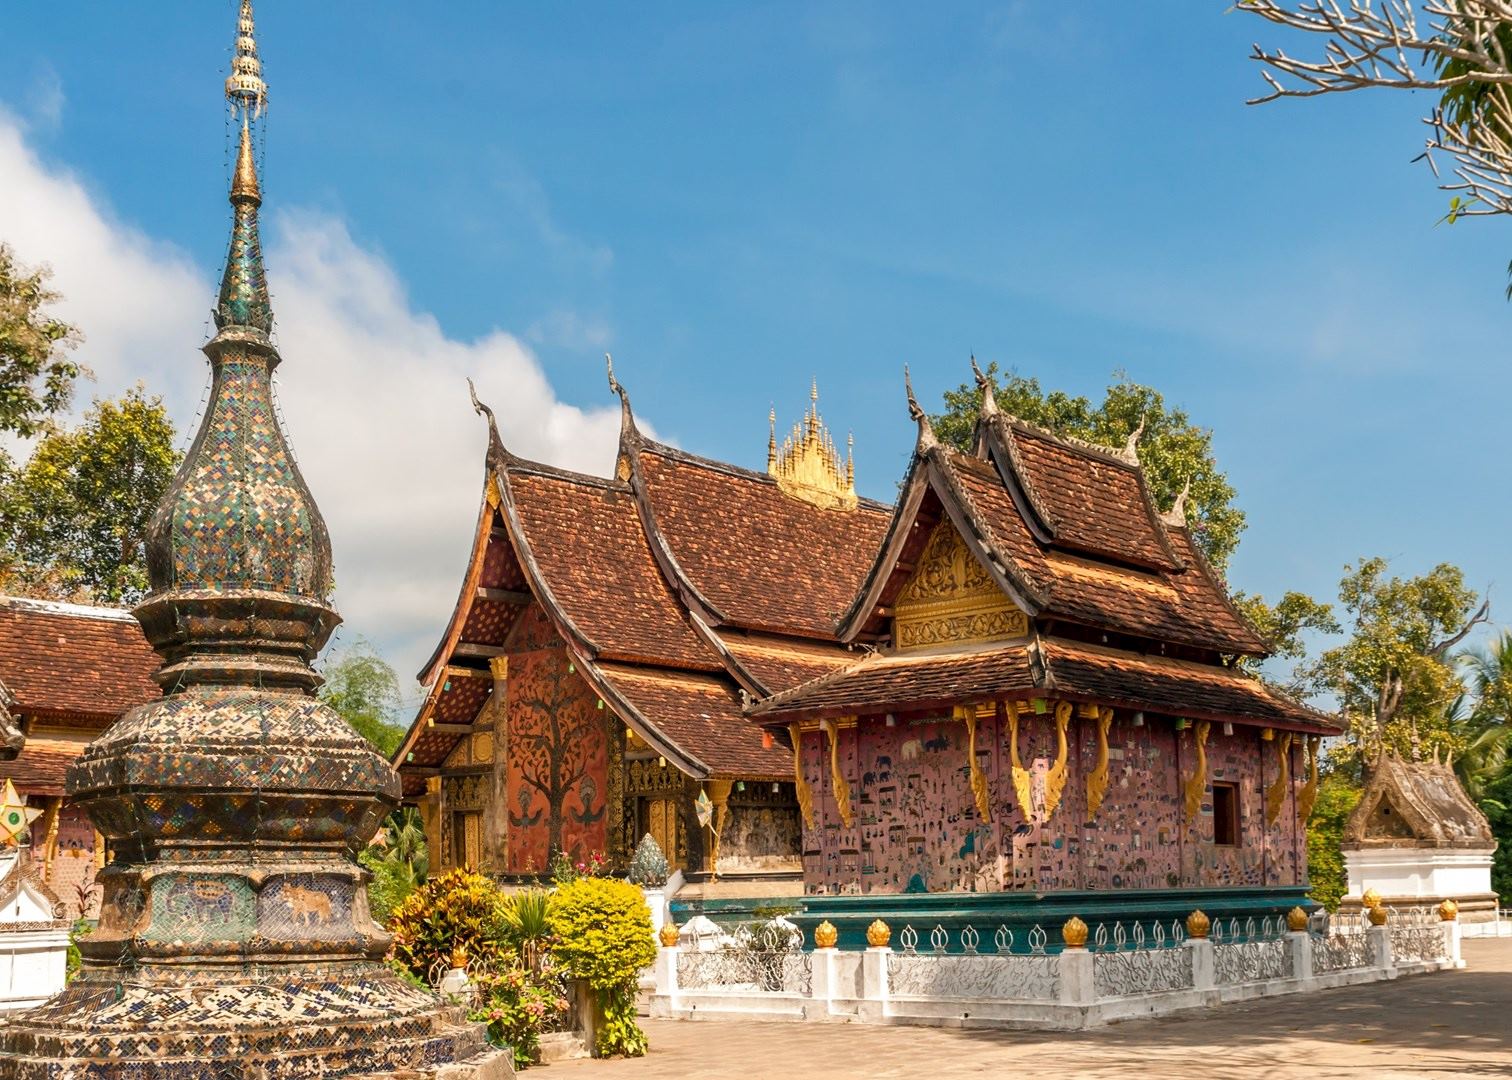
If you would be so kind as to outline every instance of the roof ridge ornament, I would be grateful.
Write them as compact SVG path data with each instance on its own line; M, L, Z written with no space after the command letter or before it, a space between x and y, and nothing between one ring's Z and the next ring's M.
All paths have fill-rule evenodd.
M775 408L769 414L768 472L785 494L823 509L854 510L859 504L854 485L853 436L849 439L846 459L843 468L837 446L819 412L817 381L816 377L811 383L810 404L801 421L795 424L779 449L775 436Z
M1186 478L1182 489L1178 494L1170 509L1160 515L1161 522L1166 526L1185 529L1187 527L1186 506L1191 490L1191 475Z
M927 413L921 407L914 393L909 366L905 364L905 390L910 416L919 426L917 450L922 451L938 445L938 440L934 432Z
M1140 466L1140 460L1138 452L1138 443L1145 430L1148 416L1147 412L1142 412L1137 426L1133 429L1119 455L1130 464L1136 466Z
M989 419L998 415L1000 411L995 398L995 392L992 380L979 365L973 353L970 359L971 366L978 389L981 395L979 410L980 418Z

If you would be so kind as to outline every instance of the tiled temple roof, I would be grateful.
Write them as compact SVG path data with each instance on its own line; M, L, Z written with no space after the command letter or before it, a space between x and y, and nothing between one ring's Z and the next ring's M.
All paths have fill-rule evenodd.
M78 758L88 744L85 738L75 740L29 737L16 758L8 761L0 761L0 784L6 779L12 780L20 793L28 795L64 796L67 770Z
M1099 703L1178 716L1332 734L1339 730L1331 720L1286 698L1260 681L1230 668L1129 652L1054 638L943 653L872 655L841 672L829 674L750 706L747 714L764 723L783 723L815 717L946 708L950 705L1044 696Z
M17 714L76 723L86 727L103 729L126 710L161 695L152 676L163 662L148 644L137 621L127 611L0 596L0 679L16 699L14 709Z

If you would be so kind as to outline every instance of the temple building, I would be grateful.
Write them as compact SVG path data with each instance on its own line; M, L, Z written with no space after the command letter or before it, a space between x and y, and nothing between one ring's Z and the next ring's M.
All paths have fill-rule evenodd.
M840 644L865 652L848 666L753 702L747 714L797 747L795 781L804 820L802 847L809 914L823 914L853 930L874 911L938 913L941 893L997 916L1073 899L1082 916L1118 912L1285 910L1306 893L1305 825L1317 789L1319 744L1339 729L1332 720L1280 695L1237 665L1267 652L1267 644L1231 602L1185 522L1184 495L1166 514L1156 510L1139 463L1135 438L1119 451L1051 435L998 411L989 383L977 372L983 400L971 454L941 445L909 390L919 435L890 524L835 632Z
M29 870L57 896L69 918L97 914L100 897L94 879L105 858L104 846L85 812L65 794L66 772L89 743L129 709L158 697L161 691L151 677L159 663L135 619L123 610L12 597L0 597L0 729L0 783L9 778L29 805L45 812L32 826L28 856Z
M469 865L507 876L539 876L557 851L578 862L597 852L621 868L643 834L654 835L673 866L694 883L712 877L798 881L800 818L789 751L741 714L745 699L764 698L850 664L856 655L835 643L835 626L857 590L888 522L887 509L855 495L853 465L841 459L818 411L816 387L803 419L779 447L773 415L765 474L697 457L644 437L611 368L610 381L622 404L622 430L613 478L585 476L520 459L508 450L491 422L477 525L457 604L432 658L419 676L428 693L396 757L407 799L422 807L435 866Z
M621 866L640 835L651 833L688 877L779 873L801 862L805 913L855 935L877 911L934 919L979 909L1009 921L1074 897L1078 912L1277 912L1306 897L1305 823L1317 792L1320 740L1340 730L1333 720L1279 694L1243 668L1269 647L1231 601L1185 521L1185 495L1164 513L1152 501L1133 438L1118 450L1055 436L999 412L986 379L972 453L941 445L909 390L918 441L893 509L861 500L814 406L780 447L773 420L765 475L696 457L646 439L610 370L624 420L613 479L584 476L517 459L492 426L477 529L458 604L422 679L429 692L396 758L409 800L420 803L441 865L472 865L506 875L540 875L556 850L576 861L595 851ZM683 893L673 912L702 910Z

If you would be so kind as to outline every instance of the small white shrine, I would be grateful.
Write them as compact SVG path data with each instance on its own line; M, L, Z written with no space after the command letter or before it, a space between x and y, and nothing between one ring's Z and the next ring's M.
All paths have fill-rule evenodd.
M28 850L5 846L0 849L0 1010L8 1011L29 1008L41 1003L64 988L70 925L67 919L59 917L63 905L33 871Z
M1448 761L1409 762L1387 752L1372 765L1362 798L1346 824L1342 846L1349 886L1340 909L1358 909L1365 892L1373 889L1392 908L1434 908L1444 899L1454 900L1467 933L1471 927L1497 919L1497 897L1491 886L1492 857L1497 845L1486 818L1465 793Z

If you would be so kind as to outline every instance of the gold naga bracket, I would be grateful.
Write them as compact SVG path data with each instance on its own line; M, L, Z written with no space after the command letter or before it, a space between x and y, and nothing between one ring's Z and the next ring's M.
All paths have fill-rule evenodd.
M1195 821L1201 807L1202 797L1206 788L1207 768L1206 743L1210 728L1210 721L1200 720L1196 723L1194 734L1196 753L1196 763L1192 774L1185 784L1185 811L1188 822Z
M1321 735L1308 736L1303 746L1304 760L1304 768L1307 773L1307 782L1298 794L1297 810L1300 823L1305 826L1310 819L1316 799L1319 782L1319 754L1321 743Z
M849 785L840 767L838 750L838 726L834 720L823 720L820 725L829 737L831 776L838 811L843 824L847 829L853 826L853 816L851 808Z
M804 774L802 760L801 726L795 722L788 725L793 747L795 791L803 822L808 828L814 828L813 800L812 793Z
M704 782L704 787L713 805L713 810L710 824L711 834L711 854L709 867L713 881L718 879L718 862L722 830L726 820L728 811L728 799L733 786L733 780L709 780Z
M1294 735L1290 731L1281 733L1276 741L1278 764L1278 773L1276 779L1265 793L1267 825L1275 825L1285 804L1286 795L1290 786L1290 751Z
M1068 761L1069 751L1067 731L1073 712L1073 704L1064 701L1056 703L1055 718L1057 733L1057 758L1046 774L1045 783L1045 808L1044 815L1046 822L1053 816L1059 805L1068 777Z
M1098 742L1096 764L1086 781L1087 803L1086 819L1088 823L1093 821L1106 795L1109 782L1109 769L1110 755L1108 737L1114 713L1111 707L1102 706L1098 708L1096 717Z
M1022 765L1019 757L1018 742L1019 719L1025 703L1019 701L1008 701L1007 709L1012 782L1022 815L1027 822L1033 817L1032 792L1030 774Z
M962 721L966 725L968 736L968 753L970 785L978 815L984 823L992 823L990 791L987 779L981 768L977 755L977 712L974 706L957 706L953 709L954 719Z

